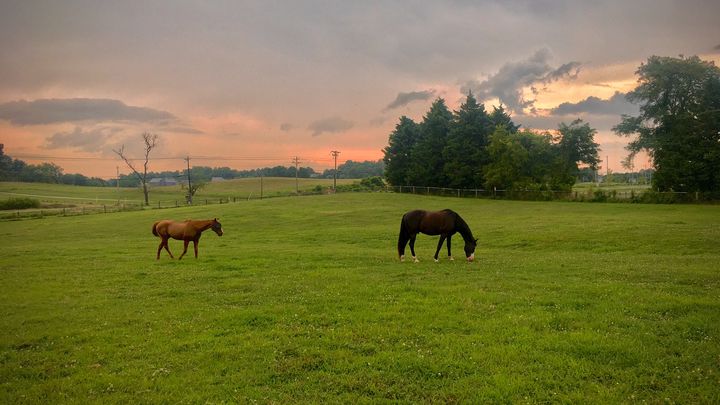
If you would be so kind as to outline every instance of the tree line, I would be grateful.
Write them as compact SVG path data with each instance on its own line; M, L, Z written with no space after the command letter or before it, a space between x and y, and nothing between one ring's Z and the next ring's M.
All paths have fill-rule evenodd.
M593 141L597 131L581 120L560 124L554 133L520 129L502 107L494 107L490 114L470 93L458 111L450 112L442 98L436 100L420 123L404 116L400 118L384 150L385 177L392 184L459 188L567 190L580 178L597 169L599 163L598 144ZM633 157L641 151L647 152L653 163L652 187L657 191L720 193L720 69L711 61L704 61L696 56L675 58L652 56L636 70L639 85L626 95L629 101L640 105L640 116L623 115L613 130L618 135L632 138L627 148L629 155L622 165L631 170Z
M58 184L66 184L88 186L107 186L107 181L101 178L93 177L89 177L79 174L65 174L60 166L52 163L29 164L21 160L12 158L4 153L4 145L0 143L0 181L36 182Z
M569 124L561 123L556 134L520 129L501 105L489 114L470 92L458 111L451 112L442 98L436 99L420 124L403 115L389 138L388 146L384 150L385 176L390 184L474 189L478 188L558 190L570 190L583 165L595 170L599 162L598 144L593 141L597 131L579 119Z
M86 186L115 186L119 183L120 187L140 187L140 180L134 174L121 174L118 179L109 180L77 174L66 174L61 167L53 163L29 164L19 159L15 159L4 153L4 146L0 143L0 181L34 182ZM191 171L191 180L201 182L208 182L215 177L229 179L255 177L296 177L296 171L295 166L278 166L244 170L238 170L226 167L192 166ZM377 176L382 176L384 168L383 160L357 162L349 160L338 166L337 178L363 178ZM175 171L150 171L146 174L148 179L157 178L171 178L181 182L187 179L187 173L184 169ZM333 178L334 169L329 169L319 172L310 167L299 167L297 173L299 178Z

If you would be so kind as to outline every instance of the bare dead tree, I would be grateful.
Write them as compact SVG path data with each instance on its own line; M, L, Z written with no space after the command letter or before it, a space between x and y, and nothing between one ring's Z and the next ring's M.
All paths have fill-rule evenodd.
M132 160L125 155L124 146L123 144L118 150L113 150L128 166L141 183L143 190L145 205L149 205L149 200L147 182L148 165L150 152L157 146L158 136L159 135L146 132L141 135L145 144L145 156L143 166L143 171L141 172L133 165Z

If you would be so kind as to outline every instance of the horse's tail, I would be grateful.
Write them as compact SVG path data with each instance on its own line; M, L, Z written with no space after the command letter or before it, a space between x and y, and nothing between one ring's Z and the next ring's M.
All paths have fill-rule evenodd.
M160 236L156 228L160 221L158 221L154 223L152 227L152 232L154 236L159 237L161 237Z

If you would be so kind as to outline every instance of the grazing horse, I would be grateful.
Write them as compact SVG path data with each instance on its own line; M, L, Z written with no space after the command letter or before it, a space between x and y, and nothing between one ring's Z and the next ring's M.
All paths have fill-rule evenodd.
M401 261L404 261L405 247L409 240L409 244L414 262L419 262L415 254L414 245L416 237L419 232L429 235L440 235L440 239L434 257L435 261L438 262L438 255L444 241L447 239L447 243L448 257L453 260L451 253L451 238L457 231L461 234L465 242L464 250L468 261L470 262L474 260L474 253L477 243L468 225L458 214L451 210L445 209L446 210L431 212L433 211L416 210L408 212L402 216L400 232L398 242L398 252Z
M186 254L189 242L192 241L194 244L195 259L198 257L198 243L203 231L211 229L219 236L223 236L223 231L220 223L217 218L210 220L187 220L182 222L178 222L170 220L161 220L154 223L152 229L153 234L161 238L157 253L157 259L159 259L160 253L164 246L171 258L174 258L168 247L168 240L171 238L184 241L184 249L182 254L180 255L179 260Z

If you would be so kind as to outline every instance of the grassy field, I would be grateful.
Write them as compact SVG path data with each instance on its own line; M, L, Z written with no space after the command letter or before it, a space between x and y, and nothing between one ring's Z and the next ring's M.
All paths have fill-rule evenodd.
M36 183L0 182L0 198L19 197L30 197L35 198L46 204L111 204L119 201L140 203L144 199L141 188L92 187ZM195 198L200 201L207 199L238 199L259 198L261 190L260 178L245 178L209 183L196 194ZM177 201L184 202L186 191L179 186L149 187L149 197L151 205L155 205L159 201ZM279 178L269 177L263 179L263 195L272 196L294 192L296 188L295 178ZM298 179L298 187L301 192L312 190L317 186L326 187L332 187L333 179ZM357 180L338 179L337 184L349 184Z
M0 260L0 403L296 403L318 402L625 403L720 403L720 206L553 203L461 199L380 193L344 194L245 201L233 204L7 222L0 222L4 248ZM463 215L480 241L476 263L431 261L437 238L420 235L416 246L421 263L398 262L395 248L401 213L414 208L452 208ZM174 219L219 217L226 233L222 238L208 232L201 240L199 258L154 260L159 240L150 235L151 223L160 217ZM462 257L462 241L455 237L456 256ZM170 241L171 250L179 255L182 243Z

